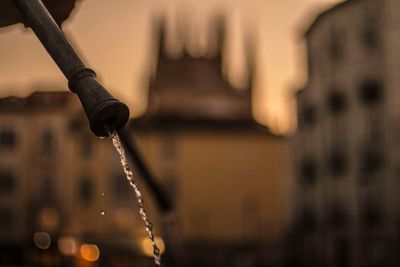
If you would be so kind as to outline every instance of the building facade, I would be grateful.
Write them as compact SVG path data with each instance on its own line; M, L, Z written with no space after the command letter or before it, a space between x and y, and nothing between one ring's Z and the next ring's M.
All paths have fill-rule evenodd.
M214 53L215 57L194 57L184 48L180 57L169 57L164 44L165 36L162 25L159 44L156 72L149 88L148 110L143 116L131 122L130 129L155 175L168 190L173 200L174 210L187 256L185 266L234 266L244 264L257 265L278 264L277 245L285 233L289 216L287 190L288 177L287 170L287 141L284 137L274 135L264 126L255 121L252 114L252 88L238 89L234 88L225 80L222 72L221 41L225 39L222 25L217 25L211 29L220 32L208 34L218 37L218 49Z
M307 86L297 94L299 128L293 140L295 180L297 184L296 200L298 204L293 239L297 241L298 255L293 258L299 258L304 266L397 266L400 259L397 252L400 245L398 194L399 144L397 138L399 115L399 79L397 74L400 61L399 36L400 22L395 11L400 7L400 2L393 0L349 0L337 5L319 15L304 35L307 43L309 78Z
M115 152L109 140L101 140L92 134L77 98L70 92L37 92L25 98L8 97L0 100L0 248L0 264L35 264L41 266L60 266L76 260L77 264L83 260L79 250L81 244L93 244L104 248L116 246L131 247L130 254L139 256L141 252L138 241L145 236L142 225L132 205L135 203L124 177ZM102 215L103 210L107 215Z
M192 57L187 51L179 58L169 58L161 48L157 56L157 69L149 87L148 111L139 118L131 120L128 126L130 137L134 139L149 169L153 173L157 183L172 201L173 209L166 214L158 208L153 196L134 167L156 235L162 237L166 244L165 261L167 265L194 266L263 266L269 264L277 264L281 261L280 240L285 233L289 214L286 138L269 133L268 128L256 122L252 115L252 87L240 90L234 88L224 79L221 69L221 42L223 35L219 32L219 48L214 58ZM149 256L148 248L143 245L146 235L137 210L137 203L132 191L123 175L119 160L110 140L97 138L90 131L80 105L72 93L38 92L26 98L7 98L0 100L0 247L0 264L15 264L18 258L22 263L46 266L87 266L84 252L94 244L100 251L100 259L90 264L102 266L130 266L137 263L153 266L151 258L142 259L144 255ZM165 40L160 38L160 48ZM10 259L8 255L17 255Z

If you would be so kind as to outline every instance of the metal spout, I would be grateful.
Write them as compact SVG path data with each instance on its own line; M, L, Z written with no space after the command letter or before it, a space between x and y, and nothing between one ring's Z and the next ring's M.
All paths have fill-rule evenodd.
M77 94L89 120L90 127L94 134L101 137L109 136L105 127L110 126L119 131L127 122L129 118L129 110L126 105L116 99L97 81L95 72L85 66L60 29L44 5L41 0L12 0L24 19L24 23L30 26L53 59L69 81L69 89L73 92Z
M74 76L75 78L69 80L69 87L71 91L77 94L84 109L88 119L92 131L96 136L105 137L109 135L107 129L109 127L118 130L124 127L129 118L129 110L126 105L113 97L97 80L94 71L84 68Z

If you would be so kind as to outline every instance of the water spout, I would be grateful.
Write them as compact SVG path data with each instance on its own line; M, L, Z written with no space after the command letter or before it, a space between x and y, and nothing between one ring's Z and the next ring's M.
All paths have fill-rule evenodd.
M12 0L23 17L25 25L30 26L41 42L68 80L69 89L73 92L77 94L88 118L90 127L94 134L100 137L109 136L104 126L111 125L118 131L125 125L129 118L129 111L126 105L116 99L97 81L95 72L86 67L46 8L41 0Z

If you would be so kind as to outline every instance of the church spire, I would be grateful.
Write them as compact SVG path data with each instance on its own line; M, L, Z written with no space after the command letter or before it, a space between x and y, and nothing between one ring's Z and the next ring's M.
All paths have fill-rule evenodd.
M166 56L165 50L166 44L166 26L165 17L163 16L161 16L157 18L155 22L155 30L154 34L155 36L154 40L157 40L157 44L158 56L159 59L167 57Z
M216 55L221 61L226 39L226 20L225 15L221 14L218 14L215 19L215 21L213 24L215 28L216 36L215 42L216 44Z
M256 64L257 64L256 60L257 56L256 57L257 50L256 43L257 45L256 37L254 32L251 32L245 36L245 55L246 59L245 60L247 69L248 81L248 87L251 93L253 89L255 77L256 75Z

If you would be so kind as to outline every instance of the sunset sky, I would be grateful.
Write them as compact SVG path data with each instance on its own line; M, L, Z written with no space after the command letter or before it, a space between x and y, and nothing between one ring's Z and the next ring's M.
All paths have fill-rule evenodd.
M146 91L148 87L148 71L154 67L154 47L151 32L151 27L157 14L166 14L170 18L174 18L176 13L189 12L189 24L199 28L205 25L204 21L217 12L226 14L228 23L227 41L224 53L224 70L232 83L240 88L246 77L244 48L245 44L243 40L250 37L256 40L256 72L254 94L254 113L257 120L268 125L277 133L285 133L294 127L294 106L290 96L294 90L303 86L306 79L302 32L317 14L340 0L206 0L199 1L189 0L155 0L151 1L125 0L112 1L106 0L80 0L68 21L63 25L63 29L87 64L95 69L106 88L129 105L132 114L138 115L145 110ZM32 32L20 24L0 29L0 96L13 95L25 96L35 88L50 90L67 88L67 82Z

